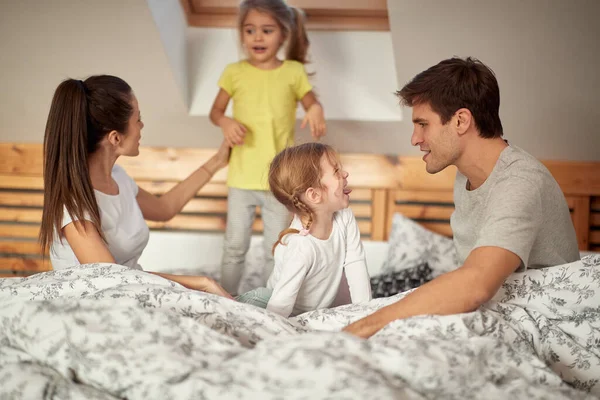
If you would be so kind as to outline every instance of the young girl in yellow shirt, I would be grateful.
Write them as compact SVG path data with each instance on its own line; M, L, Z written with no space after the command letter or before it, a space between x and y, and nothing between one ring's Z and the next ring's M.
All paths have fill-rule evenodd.
M224 288L233 294L237 294L247 252L249 248L251 233L256 207L260 206L264 228L264 246L267 259L263 272L263 282L267 280L273 269L272 246L277 240L279 232L287 228L290 222L290 215L284 206L274 199L268 188L268 166L277 153L293 144L297 105L300 101L306 112L301 128L309 125L313 137L318 138L326 134L323 110L313 91L304 68L309 43L304 26L304 17L301 10L287 6L283 0L244 0L240 6L238 27L240 31L240 39L248 59L228 65L225 69L219 81L220 90L211 109L210 118L213 123L221 128L226 140L232 148L228 171L228 208L221 281ZM233 100L233 118L225 117L225 111L230 100ZM276 55L285 44L286 60L280 60Z

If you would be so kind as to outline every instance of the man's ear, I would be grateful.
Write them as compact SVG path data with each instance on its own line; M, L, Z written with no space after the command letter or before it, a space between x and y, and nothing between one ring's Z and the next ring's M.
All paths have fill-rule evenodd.
M465 134L467 132L474 122L473 116L469 109L465 108L460 108L462 109L457 110L455 114L455 126L458 134L461 135Z
M118 147L122 140L122 135L117 132L116 130L113 130L107 134L107 139L110 144L114 147Z
M309 204L318 204L320 203L322 199L322 195L320 190L315 188L310 187L305 191L304 196L306 200Z

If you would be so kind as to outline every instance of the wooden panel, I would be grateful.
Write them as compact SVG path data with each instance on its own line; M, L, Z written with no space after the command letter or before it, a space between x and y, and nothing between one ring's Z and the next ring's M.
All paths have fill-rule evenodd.
M578 241L579 250L587 250L589 247L590 221L590 196L580 196L575 198L572 217Z
M322 9L334 11L356 10L365 12L370 11L387 11L387 0L371 0L367 1L363 0L286 0L287 5L298 7L304 9ZM237 10L240 0L187 0L193 10L196 12L206 8L225 8Z
M24 274L24 273L19 271L15 271L8 273L4 271L0 270L0 278L22 278L27 276L30 274Z
M434 203L440 203L453 204L453 195L452 191L413 191L398 190L394 191L395 202L411 202Z
M592 243L596 246L600 245L600 230L594 230L590 232L590 243Z
M0 222L23 222L40 223L42 216L42 209L33 209L11 208L0 207Z
M372 208L373 210L371 240L382 241L386 239L387 211L388 191L383 189L375 189L373 192L373 204Z
M354 203L356 204L351 204L350 207L352 210L356 218L363 218L367 219L372 217L373 212L373 208L370 204L358 203ZM381 189L381 190L385 192L385 190Z
M30 176L14 175L10 175L6 173L0 173L0 189L35 190L43 190L43 178L40 176ZM0 151L0 160L3 155Z
M371 201L373 195L371 189L357 188L352 188L352 193L351 191L350 198L351 204L355 201Z
M37 239L39 232L39 225L10 224L0 224L0 238L28 238Z
M445 236L452 237L452 231L451 227L449 223L438 223L422 222L421 225L427 229Z
M223 214L227 212L227 199L218 199L194 198L187 203L182 210L182 213L223 213Z
M43 207L43 193L35 193L13 192L4 192L0 191L0 205L5 206L14 206L37 207Z
M333 0L288 0L288 4L302 9L306 15L306 26L308 30L367 30L390 31L386 0L349 0L345 1ZM180 0L190 26L205 27L236 27L239 0Z
M157 195L165 193L179 183L176 181L152 181L136 179L136 182L140 188ZM228 193L228 189L225 183L208 182L203 188L201 188L197 194L199 196L222 197L226 197Z
M41 249L38 243L33 241L0 241L0 254L13 254L26 255L30 254L37 255L41 255ZM0 265L0 270L2 269L2 265Z
M587 196L600 194L600 163L596 162L551 161L543 161L544 165L547 167L559 184L561 188L566 195L585 195Z
M51 265L49 259L47 258L43 260L41 259L22 258L6 257L0 257L0 267L2 271L33 271L38 272L47 271L51 270Z
M454 210L455 209L452 207L434 206L426 205L396 205L395 212L398 212L409 218L414 219L437 220L449 220Z
M600 212L595 212L597 213L592 213L590 217L590 226L593 227L600 227Z

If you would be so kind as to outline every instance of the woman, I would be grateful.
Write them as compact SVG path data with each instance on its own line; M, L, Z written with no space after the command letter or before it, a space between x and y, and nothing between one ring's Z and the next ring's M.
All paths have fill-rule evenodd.
M69 79L59 85L54 95L46 127L44 142L44 207L39 240L44 251L50 249L50 258L54 269L60 269L79 264L102 262L115 263L139 269L138 261L148 241L149 230L145 220L166 221L175 216L183 207L211 178L214 173L226 165L229 157L229 148L224 142L212 158L167 193L158 197L138 187L122 168L114 163L121 156L138 156L143 125L137 100L130 86L118 77L102 75L90 77L84 81ZM155 273L189 288L231 297L211 278L196 276L184 276Z

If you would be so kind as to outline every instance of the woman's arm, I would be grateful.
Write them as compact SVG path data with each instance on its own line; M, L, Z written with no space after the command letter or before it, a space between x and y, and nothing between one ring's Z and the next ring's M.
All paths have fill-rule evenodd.
M72 249L77 259L81 264L105 262L108 263L117 263L106 245L95 228L90 221L74 221L63 228L65 238ZM176 282L189 289L197 290L222 296L228 298L232 298L227 292L212 279L207 277L199 276L176 275L153 272L149 272L169 280Z
M205 292L214 294L231 299L234 299L230 294L212 279L204 276L175 275L156 272L149 272L180 284L186 288Z
M153 221L168 221L180 212L182 209L211 178L220 169L227 165L230 149L227 143L223 142L215 155L188 177L162 196L156 196L140 188L137 197L137 201L145 219Z
M63 228L63 232L66 239L74 253L80 264L107 262L108 263L115 263L115 260L105 243L96 229L90 221L84 220L83 222L79 221L74 221L70 223Z

